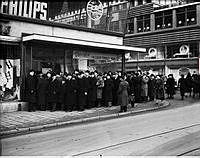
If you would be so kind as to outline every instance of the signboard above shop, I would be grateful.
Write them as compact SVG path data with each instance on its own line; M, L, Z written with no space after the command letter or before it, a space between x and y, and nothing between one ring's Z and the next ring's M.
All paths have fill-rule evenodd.
M48 6L46 2L42 2L33 0L14 0L3 0L1 3L0 9L0 13L2 13L11 15L20 16L31 18L35 18L43 20L47 20L47 10Z

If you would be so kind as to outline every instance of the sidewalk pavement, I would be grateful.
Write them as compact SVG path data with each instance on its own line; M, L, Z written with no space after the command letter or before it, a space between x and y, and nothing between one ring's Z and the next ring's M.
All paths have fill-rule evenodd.
M119 106L107 107L101 107L97 108L87 109L84 111L74 111L70 112L58 111L53 112L47 111L38 111L34 112L20 111L8 113L2 113L1 116L0 131L1 129L0 136L3 136L2 137L6 136L19 134L23 134L31 132L43 130L55 127L61 127L59 126L69 125L87 122L94 121L116 118L133 114L137 114L142 112L151 111L166 107L170 105L171 104L167 101L163 101L159 104L157 104L153 101L154 102L140 103L135 103L136 107L132 108L129 104L127 112L121 113L119 113L120 108Z

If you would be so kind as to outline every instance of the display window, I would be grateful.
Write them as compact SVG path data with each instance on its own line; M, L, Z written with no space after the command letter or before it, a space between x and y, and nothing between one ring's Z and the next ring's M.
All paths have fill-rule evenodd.
M187 58L198 57L198 43L196 42L192 43L182 43L170 45L167 46L167 58Z
M20 71L21 62L20 57L20 48L19 46L7 45L1 45L0 65L0 101L4 101L19 100L20 98L20 88L19 81L21 76Z

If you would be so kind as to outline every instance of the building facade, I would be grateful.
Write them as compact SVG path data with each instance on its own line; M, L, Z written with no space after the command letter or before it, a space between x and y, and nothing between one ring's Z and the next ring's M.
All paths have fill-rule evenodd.
M126 1L114 1L107 3L103 3L104 9L104 16L98 21L92 22L90 27L101 30L109 30L115 32L121 32L125 33L124 44L130 46L145 47L147 51L144 53L128 53L126 63L126 71L134 71L139 69L156 73L156 74L161 73L167 75L172 73L177 80L179 77L179 71L186 69L192 73L194 71L198 71L199 67L200 41L200 3L192 0L135 0L130 2ZM69 23L75 25L83 24L88 27L86 19L86 11L83 8L83 15L85 14L82 18L83 23L79 23L80 16L76 15L82 15L80 9L63 15L57 16L55 20L65 23ZM114 65L117 70L120 65L120 61L116 61Z

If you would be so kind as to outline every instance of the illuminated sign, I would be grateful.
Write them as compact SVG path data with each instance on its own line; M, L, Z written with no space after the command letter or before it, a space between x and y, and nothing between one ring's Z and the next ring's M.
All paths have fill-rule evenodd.
M90 0L87 4L87 13L90 18L95 21L100 19L102 17L103 13L103 7L102 3L98 0Z
M2 13L13 15L27 17L32 18L36 18L44 20L47 20L47 3L43 2L40 2L32 0L26 1L28 0L13 0L7 1L9 0L4 0L1 2L1 6L0 11Z

